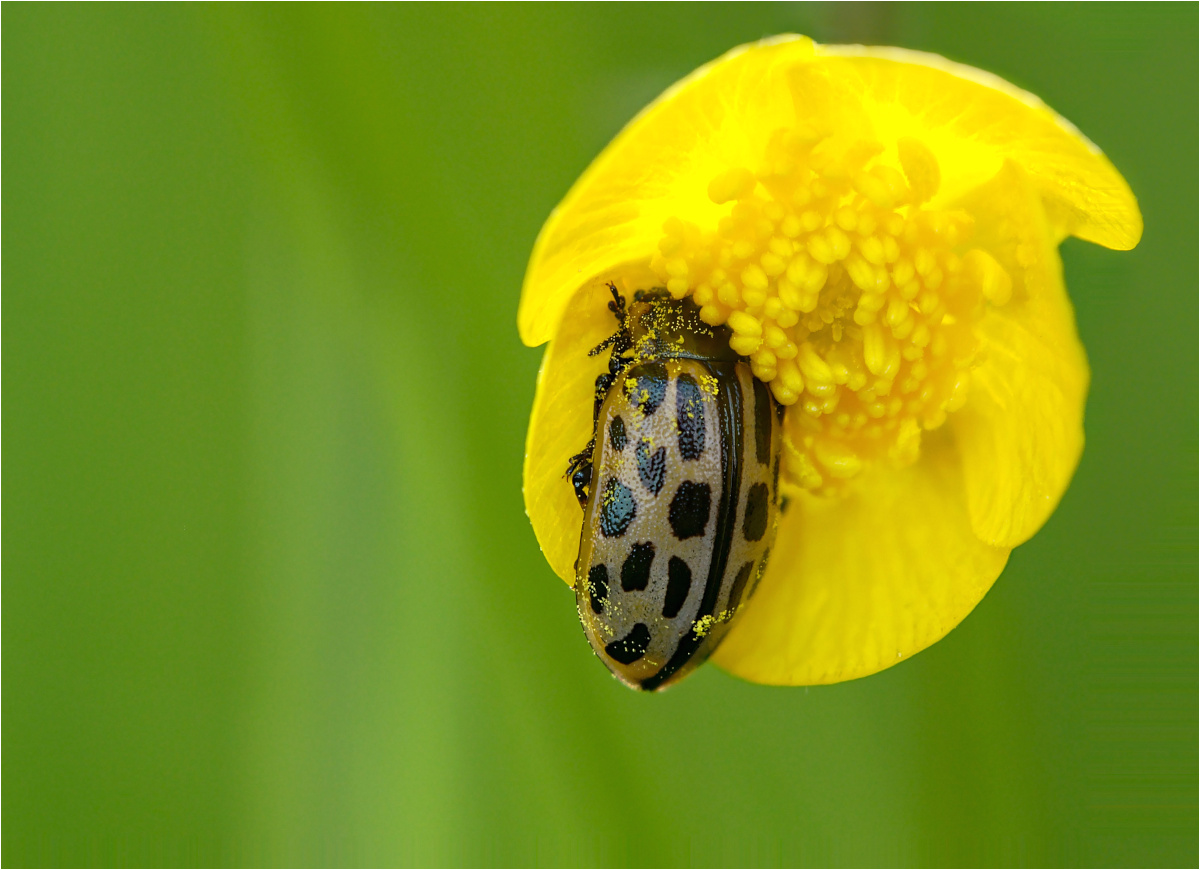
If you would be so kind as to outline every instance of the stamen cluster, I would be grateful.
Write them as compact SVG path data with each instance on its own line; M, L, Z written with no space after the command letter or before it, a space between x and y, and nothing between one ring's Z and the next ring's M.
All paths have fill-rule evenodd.
M729 325L733 349L750 360L754 374L769 385L777 401L793 407L785 433L785 475L791 483L812 491L834 491L873 461L902 466L918 458L922 430L933 430L965 402L977 352L974 324L988 305L1005 305L1012 293L1011 277L989 252L969 245L975 221L966 211L927 208L941 181L936 158L920 141L902 138L895 148L900 170L883 161L883 146L862 140L848 142L803 128L773 134L760 172L738 166L711 180L707 192L713 203L734 205L711 233L675 217L667 221L651 267L675 299L691 295L706 323Z

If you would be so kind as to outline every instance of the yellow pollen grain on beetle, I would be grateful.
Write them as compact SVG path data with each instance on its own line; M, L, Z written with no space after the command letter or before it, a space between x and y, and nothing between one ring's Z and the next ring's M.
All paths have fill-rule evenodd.
M729 326L731 348L748 360L754 375L768 384L777 401L792 408L785 417L784 479L788 485L820 493L836 492L872 464L905 465L919 457L921 431L937 428L966 401L972 367L978 355L974 326L990 307L1004 306L1013 297L1013 279L991 253L971 244L975 221L966 212L929 207L941 183L936 156L919 139L902 138L889 148L870 141L848 142L802 130L778 130L771 137L758 172L735 166L711 179L706 190L711 202L729 209L709 232L677 216L667 220L651 267L675 299L691 295L705 324Z

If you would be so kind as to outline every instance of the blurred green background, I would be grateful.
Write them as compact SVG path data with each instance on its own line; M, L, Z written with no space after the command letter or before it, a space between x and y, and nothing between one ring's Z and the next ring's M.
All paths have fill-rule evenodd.
M1173 5L302 6L3 6L4 471L3 863L32 864L1135 864L1197 864L1197 6ZM520 467L540 351L520 346L514 320L523 267L540 224L577 175L630 116L668 84L735 44L783 31L929 50L996 72L1040 95L1105 149L1141 199L1147 234L1132 254L1067 242L1062 255L1094 373L1085 457L1061 507L962 626L934 648L875 677L822 689L774 689L743 683L709 666L663 697L636 696L610 679L581 636L569 591L545 565L522 509Z

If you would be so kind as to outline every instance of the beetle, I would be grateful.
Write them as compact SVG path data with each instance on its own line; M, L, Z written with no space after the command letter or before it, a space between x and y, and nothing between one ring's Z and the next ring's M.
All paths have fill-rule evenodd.
M617 331L589 353L593 357L610 350L608 369L596 379L593 406L593 438L568 464L567 473L583 512L575 585L577 613L594 652L620 681L634 689L656 691L676 683L715 651L743 604L752 596L766 567L780 510L779 473L784 408L752 373L748 360L730 348L728 327L705 324L691 299L675 300L662 287L636 292L631 304L609 283Z

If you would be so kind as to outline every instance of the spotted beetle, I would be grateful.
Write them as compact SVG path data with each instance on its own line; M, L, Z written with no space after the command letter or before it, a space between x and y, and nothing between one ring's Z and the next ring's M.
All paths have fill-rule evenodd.
M767 562L779 514L779 464L783 410L764 383L753 376L748 361L729 347L730 330L705 324L690 299L673 300L663 288L636 292L631 304L610 284L617 331L589 353L592 357L610 350L609 369L595 380L592 441L570 460L566 474L584 511L576 573L576 606L586 635L595 652L617 678L634 689L659 691L682 678L716 650L742 604L753 595Z

